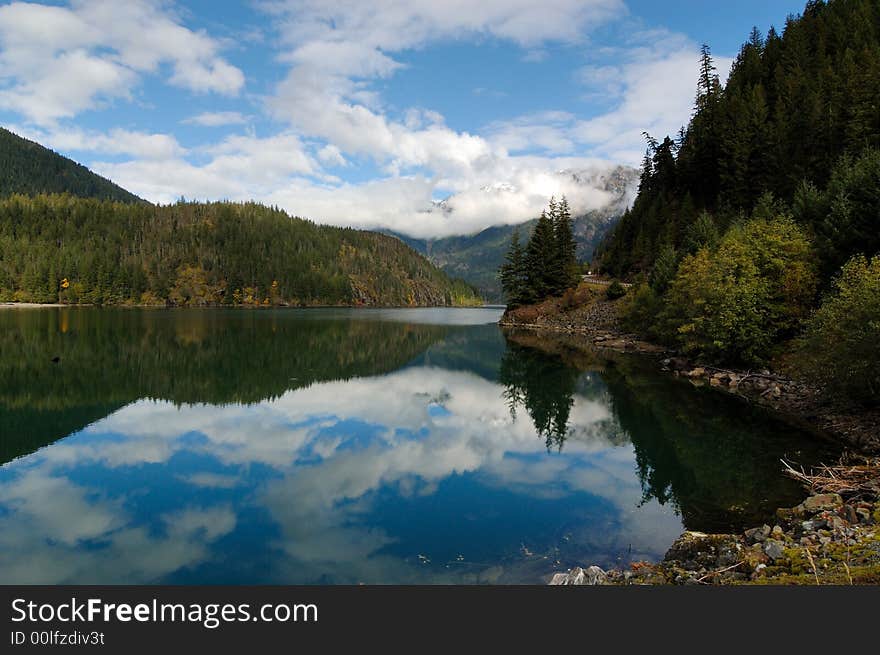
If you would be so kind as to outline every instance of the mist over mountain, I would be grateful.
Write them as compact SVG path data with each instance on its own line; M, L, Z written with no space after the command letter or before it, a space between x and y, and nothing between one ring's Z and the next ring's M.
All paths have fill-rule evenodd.
M501 287L497 277L497 271L503 260L513 233L518 229L523 240L527 239L537 222L536 218L514 225L496 225L473 234L423 240L386 229L386 233L394 235L422 254L449 275L460 278L475 286L487 301L497 302L502 300ZM616 223L631 203L638 185L638 171L628 166L617 166L606 171L566 170L555 172L554 177L563 179L563 188L575 191L575 195L592 193L602 203L598 208L579 212L574 216L573 228L577 244L578 261L591 261L595 248ZM504 194L507 190L504 185L499 184L484 188L486 194ZM444 200L435 204L434 211L454 212L455 208ZM594 205L597 199L590 199Z

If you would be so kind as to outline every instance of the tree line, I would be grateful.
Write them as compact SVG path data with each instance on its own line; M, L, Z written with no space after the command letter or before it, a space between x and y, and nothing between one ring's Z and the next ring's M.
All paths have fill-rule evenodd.
M802 15L789 17L781 36L772 26L765 37L755 28L734 62L725 86L720 83L708 46L703 47L693 119L676 135L657 140L649 135L637 200L597 251L596 262L611 275L630 276L649 271L664 247L687 248L698 218L706 211L722 233L733 222L747 218L766 192L804 211L799 217L806 228L843 250L828 266L839 268L863 233L874 238L865 246L878 247L876 216L861 217L862 225L840 226L831 230L822 225L827 215L815 197L836 182L838 189L843 171L867 150L880 148L880 5L874 0L809 1Z
M547 210L543 210L525 246L521 244L519 230L514 231L504 262L499 270L500 281L509 306L513 307L538 302L548 297L560 295L578 281L578 264L576 256L576 243L573 233L571 213L567 200L564 195L559 202L552 197Z
M466 282L452 279L395 238L371 232L318 225L257 203L185 202L164 206L74 197L66 195L13 196L0 200L0 301L196 306L207 305L375 305L402 306L479 304L480 298Z
M832 393L875 404L880 396L880 56L880 4L872 0L809 1L802 15L790 17L781 36L772 27L766 37L755 29L737 57L726 85L720 84L708 46L702 51L694 118L675 138L648 139L637 199L596 252L596 262L603 272L641 282L628 301L625 318L630 327L707 361L762 367L777 362L809 375Z

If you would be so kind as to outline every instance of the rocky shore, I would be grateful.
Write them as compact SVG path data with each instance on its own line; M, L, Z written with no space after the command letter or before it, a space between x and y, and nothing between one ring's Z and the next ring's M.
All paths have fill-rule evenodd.
M660 370L699 386L705 386L766 407L819 431L865 458L860 464L834 466L829 477L788 470L789 474L800 478L807 488L805 501L794 507L778 509L775 524L752 527L740 534L708 534L687 531L676 540L660 563L635 562L629 569L606 571L595 565L554 574L549 585L700 584L880 584L880 458L867 458L880 450L880 411L857 411L837 405L818 390L805 383L767 370L731 370L701 364L622 330L618 320L616 302L606 299L600 290L580 290L581 298L556 299L506 312L501 321L502 327L560 334L590 348L645 354L654 358ZM862 477L851 485L850 476Z
M758 526L737 534L706 534L698 532L685 532L672 545L661 562L655 564L645 562L633 563L629 569L605 571L595 565L555 574L548 583L552 585L655 585L659 584L710 585L741 584L797 584L820 585L880 584L880 503L875 492L872 500L864 494L846 499L836 492L811 495L796 507L778 509L776 524ZM880 462L873 462L875 473L880 472ZM879 477L874 480L875 490L880 482Z
M854 410L841 404L807 383L766 370L732 370L705 365L682 356L666 347L648 342L621 329L618 317L618 303L605 299L603 294L593 292L588 296L579 298L580 304L566 308L564 300L556 299L506 312L499 323L503 327L552 332L576 336L582 339L584 344L594 348L654 355L659 369L672 375L685 378L696 386L709 386L723 392L730 393L799 421L860 453L880 453L880 410Z

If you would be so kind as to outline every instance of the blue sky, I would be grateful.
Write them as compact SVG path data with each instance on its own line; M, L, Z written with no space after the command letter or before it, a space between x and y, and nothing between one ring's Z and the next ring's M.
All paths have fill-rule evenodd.
M320 222L363 227L391 227L420 237L470 233L494 224L522 222L538 213L550 195L566 194L577 212L601 207L614 200L603 185L616 165L637 165L643 151L642 132L673 133L688 119L694 93L699 44L710 43L722 78L752 26L783 28L786 16L802 10L802 0L717 2L625 0L508 0L462 1L253 0L249 2L72 0L68 2L0 3L0 124L66 154L149 200L169 203L178 198L260 200ZM442 212L431 201L447 200Z

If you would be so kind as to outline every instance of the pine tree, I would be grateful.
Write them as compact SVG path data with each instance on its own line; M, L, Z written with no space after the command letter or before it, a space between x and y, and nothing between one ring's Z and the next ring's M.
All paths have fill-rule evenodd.
M558 206L554 227L558 264L558 279L556 287L557 293L562 293L576 283L577 277L577 259L576 250L577 246L574 236L569 204L564 194Z
M526 281L523 298L525 302L538 302L550 296L555 290L554 278L550 269L557 254L554 227L546 211L543 211L535 227L526 249L525 256L525 263Z
M697 108L700 109L714 99L715 93L719 86L719 80L716 72L717 70L711 55L710 47L704 43L701 47L700 70L698 85Z
M525 299L524 293L526 280L525 257L520 240L519 230L515 230L511 238L509 249L505 257L505 261L499 269L501 285L510 307L516 307L523 303Z

